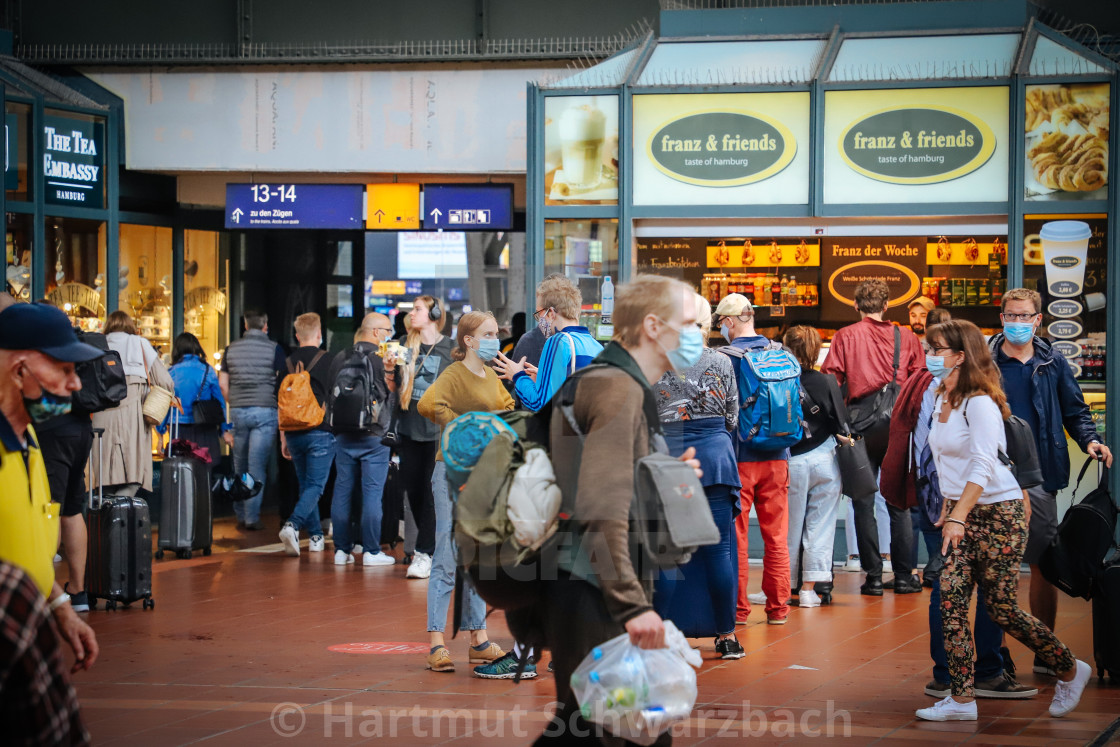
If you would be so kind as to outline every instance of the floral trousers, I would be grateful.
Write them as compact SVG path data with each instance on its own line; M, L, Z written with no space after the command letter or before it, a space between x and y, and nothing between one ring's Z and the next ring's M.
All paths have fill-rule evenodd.
M980 584L990 617L1006 632L1029 648L1044 662L1058 672L1069 671L1075 663L1072 653L1046 626L1017 605L1019 574L1027 536L1024 505L1020 499L976 506L970 511L963 539L950 555L940 577L942 622L953 696L974 697L974 649L968 614L975 584ZM950 502L950 511L956 502Z

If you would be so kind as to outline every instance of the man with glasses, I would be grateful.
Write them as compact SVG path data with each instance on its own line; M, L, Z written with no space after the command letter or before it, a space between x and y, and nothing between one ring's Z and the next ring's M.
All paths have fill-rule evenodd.
M1087 454L1111 467L1113 454L1100 440L1080 388L1066 359L1053 351L1051 344L1036 334L1042 320L1042 299L1037 291L1017 287L1004 294L1001 307L1002 332L993 336L989 342L993 357L1001 372L1011 412L1030 424L1035 437L1043 475L1043 484L1028 491L1029 535L1024 557L1031 569L1030 612L1053 631L1057 607L1057 590L1042 577L1038 564L1042 553L1057 534L1056 493L1069 484L1070 461L1065 430ZM1037 656L1034 662L1034 672L1055 675Z

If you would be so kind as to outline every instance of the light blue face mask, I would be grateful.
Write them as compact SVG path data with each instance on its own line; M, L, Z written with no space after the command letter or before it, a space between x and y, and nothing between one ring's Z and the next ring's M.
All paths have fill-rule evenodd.
M476 351L477 354L483 361L488 362L494 359L498 354L500 347L500 343L498 339L494 338L483 338L479 340L479 347Z
M1004 324L1003 329L1005 337L1011 343L1017 345L1024 345L1032 340L1034 335L1034 324L1027 322L1009 322Z
M955 366L951 368L946 366L945 360L942 356L930 355L926 355L926 365L927 369L932 376L938 380L942 380L951 373Z
M677 348L666 351L669 362L675 373L682 373L699 362L704 346L704 341L701 331L694 325L689 325L683 329L679 331L678 344Z

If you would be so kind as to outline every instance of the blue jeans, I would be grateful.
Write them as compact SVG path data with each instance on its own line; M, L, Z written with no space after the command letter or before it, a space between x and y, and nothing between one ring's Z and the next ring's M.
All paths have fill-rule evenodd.
M233 504L235 514L241 523L251 524L259 521L261 504L265 493L269 459L278 438L278 413L275 407L234 407L229 410L234 440L232 451L234 472L238 475L248 472L261 486L260 492L251 499Z
M657 582L654 600L656 610L662 615L669 610L673 596L679 584L688 583L689 569L695 564L704 566L717 634L723 635L735 632L735 620L738 580L737 554L735 550L734 511L738 496L738 490L733 495L731 488L722 485L705 488L712 516L720 533L719 544L698 547L688 563L678 569L661 573Z
M976 656L974 676L977 682L990 680L1000 675L1004 670L1004 663L1000 651L1003 641L1003 630L990 618L981 589L977 585L977 607L973 633ZM942 622L940 583L934 583L931 591L929 607L930 653L934 663L933 671L934 679L940 683L951 683L944 641ZM928 521L923 520L923 535L931 552L939 554L942 542L940 530L926 531ZM936 537L936 550L930 549L930 540Z
M336 452L335 456L336 476L331 513L335 549L350 553L355 546L351 536L351 506L354 484L360 480L361 492L361 538L364 551L376 554L380 551L380 541L382 517L382 500L389 467L390 449L381 443L380 437L355 434L338 434L336 438Z
M299 498L288 521L294 525L297 531L304 530L312 537L322 535L318 504L326 485L335 453L335 438L330 432L318 430L287 433L285 439L295 469L299 485Z
M790 559L791 589L799 589L798 580L805 582L832 582L832 563L836 521L842 492L840 471L835 453L835 440L830 438L813 450L789 459L789 506L788 543Z
M434 497L436 521L436 541L427 593L427 620L428 632L443 632L445 628L452 594L454 589L456 568L452 531L452 509L445 467L442 461L436 461L431 482ZM486 628L486 604L468 584L463 584L464 601L462 607L462 618L460 628L464 630L482 630Z

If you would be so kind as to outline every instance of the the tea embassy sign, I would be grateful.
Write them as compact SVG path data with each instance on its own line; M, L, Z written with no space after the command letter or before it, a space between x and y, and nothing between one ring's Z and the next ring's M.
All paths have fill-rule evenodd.
M652 161L661 172L676 180L701 186L726 187L749 184L769 178L789 165L796 153L796 142L789 130L780 122L764 115L722 111L709 111L687 115L664 124L653 133L647 144L647 151Z
M897 184L929 184L951 180L975 171L987 162L995 150L995 137L990 127L980 119L952 109L931 107L927 108L896 108L878 112L852 123L842 134L839 145L841 155L852 169L872 179Z
M103 204L104 179L103 170L104 127L102 123L58 117L43 117L44 124L41 136L44 140L42 175L45 191L45 202L49 204L101 208Z

